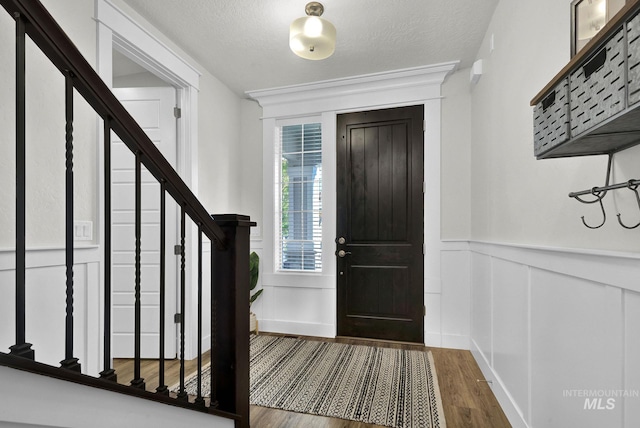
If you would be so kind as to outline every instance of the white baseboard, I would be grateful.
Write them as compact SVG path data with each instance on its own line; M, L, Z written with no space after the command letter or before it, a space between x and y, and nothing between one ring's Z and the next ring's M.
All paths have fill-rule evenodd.
M453 349L470 350L470 340L468 336L464 335L441 334L436 332L425 332L425 346L429 347L448 348Z
M425 342L425 346L430 347L438 347L438 348L442 347L442 335L439 333L435 333L425 332L424 336Z
M441 348L446 348L468 350L470 349L470 340L468 336L464 335L460 335L442 334Z
M513 428L530 428L513 399L506 389L501 380L493 370L483 354L474 340L471 340L471 352L486 380L491 380L490 386L501 407Z
M287 321L271 320L266 320L258 319L259 331L286 334L310 336L323 337L332 338L336 336L335 326L327 324L307 323Z

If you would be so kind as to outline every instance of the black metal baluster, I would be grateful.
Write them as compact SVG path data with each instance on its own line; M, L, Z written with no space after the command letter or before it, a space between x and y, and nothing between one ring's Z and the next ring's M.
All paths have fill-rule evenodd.
M178 395L177 393L178 398L183 400L188 401L188 395L185 389L185 366L184 368L185 358L184 352L185 348L185 304L186 284L185 269L186 265L185 246L186 223L184 206L181 209L181 239L180 243L181 251L180 282L180 385Z
M117 382L117 377L116 372L111 366L111 137L111 120L108 116L104 121L103 125L104 159L104 288L104 334L103 371L99 373L101 378Z
M134 378L131 382L131 386L141 389L145 389L145 384L144 380L141 376L141 155L138 151L135 158L135 292L134 315Z
M164 395L169 395L169 390L165 382L165 375L164 371L165 363L165 332L166 294L166 276L165 272L166 266L166 200L165 181L160 179L160 273L160 299L159 332L159 378L157 392Z
M198 295L197 300L198 304L197 311L197 319L198 329L197 327L198 341L197 346L198 350L197 365L198 363L197 372L197 396L195 400L196 404L204 405L205 402L202 396L202 225L198 223Z
M65 76L65 107L66 129L65 138L66 142L65 201L65 238L66 272L66 307L65 330L65 358L61 363L61 367L79 372L81 369L78 359L73 357L74 334L73 330L74 324L73 313L74 259L74 219L73 215L74 205L73 144L73 77L71 72L67 72Z
M36 356L31 344L26 342L26 212L26 166L25 87L25 47L25 22L20 14L16 14L16 144L16 271L16 295L15 299L16 309L16 344L10 347L10 354L34 360Z
M211 343L210 348L210 408L217 408L219 404L217 397L217 383L216 379L217 373L217 359L216 357L218 348L217 343L217 299L216 299L214 274L215 268L215 251L219 251L216 247L214 242L212 239L211 244L210 277L211 275L211 330L210 339Z

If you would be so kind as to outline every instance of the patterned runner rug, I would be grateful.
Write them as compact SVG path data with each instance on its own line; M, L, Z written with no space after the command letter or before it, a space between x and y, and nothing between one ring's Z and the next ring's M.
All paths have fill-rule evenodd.
M297 412L333 417L398 428L444 428L446 425L431 352L411 351L355 345L350 345L263 335L252 335L250 345L250 402L255 405ZM186 381L187 392L195 395L197 379L193 377ZM209 395L208 384L203 387L203 396ZM211 376L203 374L203 385Z

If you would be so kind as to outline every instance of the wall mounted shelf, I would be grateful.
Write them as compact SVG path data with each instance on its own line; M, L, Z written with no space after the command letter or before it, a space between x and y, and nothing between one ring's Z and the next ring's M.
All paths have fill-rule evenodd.
M537 159L609 154L640 144L640 0L631 0L623 8L531 101L534 111L534 153Z

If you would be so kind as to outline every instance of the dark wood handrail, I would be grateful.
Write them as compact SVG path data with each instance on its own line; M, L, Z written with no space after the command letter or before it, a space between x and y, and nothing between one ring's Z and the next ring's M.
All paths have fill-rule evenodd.
M41 3L29 0L0 0L0 4L14 17L19 13L26 21L26 31L31 39L63 74L71 74L74 87L102 118L110 121L111 127L134 154L139 154L142 163L157 180L165 185L165 189L184 210L195 223L200 225L203 233L221 249L226 248L225 234L185 183L138 124L120 102Z

